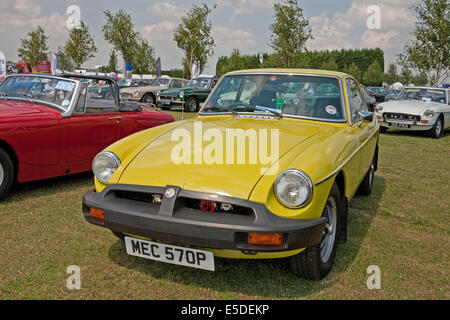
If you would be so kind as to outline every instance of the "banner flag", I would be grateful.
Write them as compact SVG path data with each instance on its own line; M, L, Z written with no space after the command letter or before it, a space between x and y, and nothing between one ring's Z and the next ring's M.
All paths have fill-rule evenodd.
M0 78L5 78L6 76L6 71L7 73L6 66L6 60L5 56L1 50L0 52Z
M156 61L156 75L158 78L162 76L161 58L159 56Z

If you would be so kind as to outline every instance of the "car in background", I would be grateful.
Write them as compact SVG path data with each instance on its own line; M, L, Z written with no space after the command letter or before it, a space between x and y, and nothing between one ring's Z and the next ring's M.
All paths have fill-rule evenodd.
M106 85L98 81L97 85L93 86L89 89L92 96L96 98L103 99L111 99L111 91L108 85ZM145 84L144 80L136 79L120 79L117 83L119 90L124 88L133 87L137 87L145 85Z
M214 271L216 257L239 259L290 259L291 272L300 277L316 280L324 278L331 270L335 259L338 245L346 242L348 204L356 193L367 196L372 192L378 160L379 127L373 113L368 112L357 81L349 75L337 72L299 69L259 69L238 71L226 74L208 98L197 117L142 132L114 144L97 155L93 163L95 189L83 196L82 211L86 221L97 226L107 228L124 241L127 254L167 263ZM203 136L201 127L207 129L216 142L238 132L244 133L237 139L244 143L236 162L235 144L222 149L222 145L199 147L197 140L180 150L180 138ZM272 149L278 143L271 162L245 160L247 153L251 159L259 146L263 150ZM216 159L197 162L198 156L212 155L212 149ZM258 132L272 135L272 139L257 139ZM173 158L182 151L183 159Z
M161 90L170 89L176 89L183 88L188 84L188 80L177 78L162 77L156 79L152 81L150 85L146 86L123 88L120 91L120 96L121 100L128 101L142 102L144 103L157 105L160 102L156 99Z
M172 116L155 110L143 110L138 103L120 103L117 84L113 79L106 77L87 76L76 74L59 77L35 74L23 75L19 74L7 77L0 86L0 198L6 195L15 180L21 183L83 172L90 171L93 158L97 153L116 141L139 131L175 121ZM110 91L110 99L92 98L89 88L99 81L106 83Z
M214 76L200 76L189 81L185 88L162 90L157 98L162 109L170 109L174 107L184 107L184 110L188 112L198 112L200 108L200 104L204 102L207 98L215 86L218 80L218 78Z
M375 93L376 102L384 102L387 94L387 90L385 88L381 87L367 87L369 90Z
M368 109L368 111L373 112L374 112L376 106L376 102L375 93L369 91L365 86L361 85L360 87L363 95L363 97L367 105Z
M385 101L395 100L399 94L400 94L402 90L397 90L391 89L390 91L389 89L385 98Z
M430 135L435 138L440 138L446 128L450 128L450 89L434 87L406 87L395 100L391 100L380 104L376 107L376 115L380 124L380 131L385 132L389 129L395 129L417 131L429 131Z

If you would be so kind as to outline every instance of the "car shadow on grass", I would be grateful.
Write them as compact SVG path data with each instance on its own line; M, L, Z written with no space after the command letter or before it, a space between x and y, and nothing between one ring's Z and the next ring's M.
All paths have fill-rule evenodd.
M386 188L385 178L376 175L374 191L371 196L367 197L356 196L350 204L348 222L349 239L347 243L338 247L337 257L333 269L329 275L321 281L309 281L296 277L290 272L288 259L260 260L239 260L215 258L215 272L211 272L157 262L126 255L124 242L119 240L110 247L109 256L114 263L152 278L165 280L189 286L199 287L209 291L214 290L212 294L220 299L239 299L244 296L273 299L301 298L323 290L339 282L341 278L353 277L353 274L343 275L349 268L360 250L362 242L378 210L381 199ZM167 292L171 292L170 298L181 299L192 298L181 293L177 296L168 284L168 291L161 294L161 299L168 298ZM359 271L366 277L366 268Z
M5 204L25 199L41 197L47 195L61 193L69 191L69 190L87 185L91 183L93 190L93 176L92 172L87 172L65 176L43 180L36 181L25 183L15 183L10 191L1 201L1 202Z

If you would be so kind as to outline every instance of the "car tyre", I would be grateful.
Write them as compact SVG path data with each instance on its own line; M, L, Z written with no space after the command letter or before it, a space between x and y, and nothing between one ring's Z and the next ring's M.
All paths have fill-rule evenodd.
M190 97L186 100L185 107L185 111L188 112L198 112L199 110L199 103L197 98L195 97Z
M153 95L149 93L147 95L146 93L142 99L143 104L144 103L151 104L155 105L155 99Z
M0 148L0 199L4 197L10 190L14 182L14 178L15 172L14 164L11 158L8 153L4 150Z
M433 127L430 131L431 136L436 139L438 139L442 136L444 125L443 121L442 116L439 116L439 117L436 121L435 125Z
M321 280L331 271L336 254L338 238L341 211L343 208L341 201L342 201L339 189L335 181L328 197L322 216L328 217L328 221L320 243L305 249L297 255L290 257L290 267L292 272L299 277L309 280Z
M365 176L359 187L358 192L358 194L365 196L367 196L371 194L373 190L375 171L375 159L374 159L371 164L368 171Z

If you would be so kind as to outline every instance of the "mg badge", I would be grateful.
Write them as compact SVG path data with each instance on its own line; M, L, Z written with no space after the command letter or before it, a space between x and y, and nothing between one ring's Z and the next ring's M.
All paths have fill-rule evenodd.
M170 188L166 190L165 193L165 197L171 199L169 198L173 198L174 197L176 192L174 188Z

